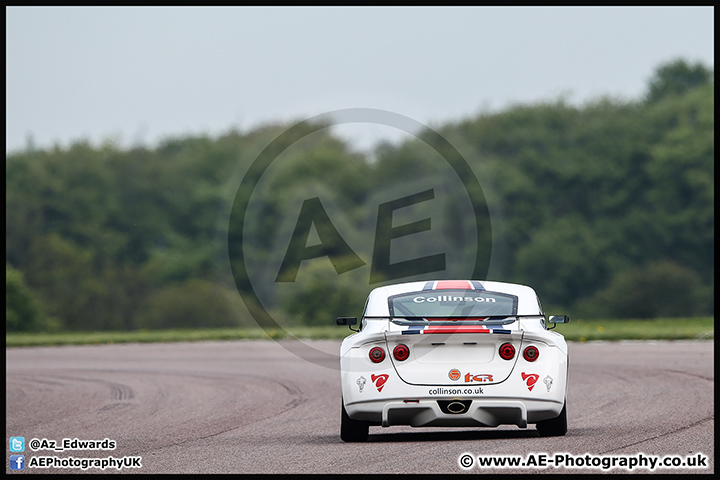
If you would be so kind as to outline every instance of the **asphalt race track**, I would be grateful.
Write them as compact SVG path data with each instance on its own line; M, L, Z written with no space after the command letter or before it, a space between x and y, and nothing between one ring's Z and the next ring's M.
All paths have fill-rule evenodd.
M568 398L568 433L565 437L539 438L533 425L524 430L516 427L453 429L449 428L371 427L368 443L347 445L340 440L340 395L337 341L278 342L266 341L219 342L23 348L6 348L6 450L11 436L25 437L25 465L35 457L48 456L82 458L141 456L141 468L121 470L128 473L412 473L604 473L602 468L521 467L498 469L459 466L460 456L520 455L569 453L579 458L588 453L601 461L601 457L673 456L694 458L701 453L707 456L707 468L656 468L653 473L714 473L714 341L570 343L570 380ZM115 440L115 450L33 451L28 446L33 439ZM82 470L61 468L12 470L6 463L6 473L74 473ZM652 473L648 468L634 468L631 473ZM609 473L629 473L619 467ZM302 345L306 351L291 353Z

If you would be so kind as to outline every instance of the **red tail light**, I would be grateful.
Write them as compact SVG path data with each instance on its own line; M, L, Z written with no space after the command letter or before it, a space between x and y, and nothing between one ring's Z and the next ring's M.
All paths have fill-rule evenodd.
M379 363L383 361L385 357L385 353L383 349L379 347L374 347L370 350L369 354L370 360L375 363Z
M514 357L515 353L515 349L513 345L510 343L506 343L502 344L499 350L500 357L506 360L510 360Z
M539 353L538 349L534 346L527 346L523 352L523 356L527 361L531 362L535 361L538 357Z
M409 356L409 349L406 345L402 344L398 344L393 350L393 355L397 361L402 361L406 360Z

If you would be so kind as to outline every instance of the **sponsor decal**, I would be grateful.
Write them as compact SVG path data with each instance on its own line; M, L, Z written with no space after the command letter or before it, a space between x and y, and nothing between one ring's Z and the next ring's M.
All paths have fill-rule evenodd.
M465 381L466 383L475 382L492 382L494 377L490 374L484 374L472 375L474 374L467 373L465 376Z
M378 375L372 374L371 376L371 380L375 385L379 393L380 392L381 392L383 388L389 377L389 375L387 374L382 374Z
M463 303L470 302L475 302L479 303L483 302L496 303L496 299L491 297L482 297L478 296L474 297L467 296L447 295L437 295L433 296L415 296L412 301L415 303L455 302Z
M366 383L366 379L363 375L356 380L356 382L359 388L359 392L362 393L365 385Z
M529 390L530 392L533 389L536 383L539 378L539 374L527 374L523 372L521 374L522 378L526 383Z
M548 375L543 380L547 388L548 393L551 389L553 383L553 379Z
M484 394L482 387L462 388L446 388L438 387L440 388L429 389L428 392L429 395L440 395L444 396L451 395L480 395Z
M457 369L451 369L448 374L449 378L454 381L458 380L461 376L461 372Z

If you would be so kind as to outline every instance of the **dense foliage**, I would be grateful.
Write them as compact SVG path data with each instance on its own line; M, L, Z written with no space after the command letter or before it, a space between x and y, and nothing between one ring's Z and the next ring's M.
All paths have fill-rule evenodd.
M244 133L232 131L218 138L196 137L169 139L156 148L121 149L109 142L97 148L81 141L66 148L12 152L6 156L6 310L8 331L73 330L130 330L145 328L254 326L250 312L268 311L286 323L329 324L336 315L358 315L369 288L369 263L382 256L382 246L372 234L379 201L372 191L393 191L440 174L441 164L418 140L379 145L371 158L354 150L329 130L306 124L303 140L283 154L282 168L252 169L253 162L289 125L272 125ZM586 317L645 318L712 314L714 310L714 83L711 70L679 60L657 68L644 100L623 102L605 98L577 107L562 101L519 106L435 128L464 156L483 188L475 211L489 211L493 228L479 228L478 242L492 242L492 265L476 265L494 279L533 285L541 296L546 310ZM272 257L271 249L288 250L275 239L289 237L300 232L302 242L282 263L300 268L267 272L269 280L289 285L293 273L305 281L262 298L262 305L241 301L236 290L250 287L244 266ZM441 226L447 244L463 248L462 239L473 233L475 219L444 212ZM419 221L432 215L430 201L414 204L417 231L430 226ZM250 211L255 222L250 233L232 212L238 209ZM282 219L290 208L302 209L313 222ZM245 263L238 261L237 242L251 238L253 244L244 251ZM250 178L264 201L254 204L246 187ZM411 259L424 254L405 241L404 252ZM380 263L376 275L392 280L393 273ZM308 262L312 243L316 257Z

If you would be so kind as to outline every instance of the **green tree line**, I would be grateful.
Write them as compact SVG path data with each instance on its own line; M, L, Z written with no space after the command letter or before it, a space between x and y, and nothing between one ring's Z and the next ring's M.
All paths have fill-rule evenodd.
M157 146L123 149L110 142L95 147L86 142L42 150L29 147L6 155L6 331L115 330L256 325L251 313L263 308L289 324L329 324L335 316L359 314L371 285L357 267L373 259L375 225L367 222L379 208L372 191L394 189L440 175L444 166L422 146L431 131L397 144L381 144L369 155L358 151L328 130L309 125L292 127L310 132L290 149L277 148L283 167L258 171L256 158L291 126L277 123L245 132L231 131L217 138L199 136L169 139ZM645 97L627 102L605 97L577 107L560 100L511 107L434 128L464 156L482 188L475 211L489 211L492 227L480 230L493 238L477 238L484 245L493 244L492 279L529 284L537 290L546 309L588 318L647 318L714 314L714 81L712 69L680 59L659 66L649 81ZM317 259L284 257L283 265L300 265L296 287L264 295L261 306L243 301L237 291L250 285L247 269L288 250L276 242L296 230L307 234L307 246L323 235ZM463 240L478 219L431 211L432 201L415 204L419 218L440 216L446 244L472 250ZM283 219L291 205L299 211L298 199L317 200L306 202L306 213L317 221L309 231ZM355 237L364 240L351 252L318 222L327 215L345 240ZM232 214L236 209L247 210L253 219L251 231ZM250 241L243 266L236 253L239 239ZM257 203L244 186L251 182L264 200ZM403 244L409 259L423 255L409 243ZM282 272L270 271L268 281L284 280ZM392 281L392 271L377 271Z

